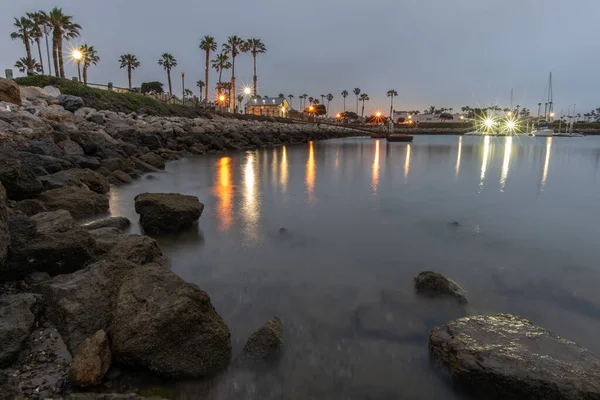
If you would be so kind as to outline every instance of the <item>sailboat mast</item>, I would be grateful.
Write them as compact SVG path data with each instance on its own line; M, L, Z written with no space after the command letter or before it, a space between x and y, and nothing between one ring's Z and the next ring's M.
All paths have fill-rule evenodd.
M548 101L549 107L548 111L550 117L551 116L553 112L553 97L552 78L552 74L550 70L549 78L549 82Z
M510 101L510 109L512 113L513 107L513 88L511 88Z

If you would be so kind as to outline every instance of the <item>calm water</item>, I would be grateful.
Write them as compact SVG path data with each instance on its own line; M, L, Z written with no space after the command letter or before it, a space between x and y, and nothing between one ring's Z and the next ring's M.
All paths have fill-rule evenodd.
M399 289L411 294L413 277L423 270L437 270L457 280L469 293L471 313L510 312L524 316L599 353L597 334L600 329L599 261L600 138L503 138L418 136L411 145L368 139L335 140L299 146L190 158L169 164L165 173L111 191L111 212L137 221L132 198L140 192L175 192L196 195L206 206L197 231L158 239L164 252L170 257L173 270L186 280L197 284L211 295L212 302L231 328L235 356L250 333L275 314L284 320L285 351L279 364L260 372L232 371L208 382L178 382L167 385L174 399L463 399L431 369L428 360L426 333L419 341L393 341L365 335L356 329L355 309L359 304L377 302L383 289ZM461 223L458 228L450 225L451 220Z

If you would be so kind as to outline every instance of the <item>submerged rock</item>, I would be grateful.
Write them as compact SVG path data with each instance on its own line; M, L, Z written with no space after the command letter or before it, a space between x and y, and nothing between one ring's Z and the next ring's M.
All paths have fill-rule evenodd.
M137 158L145 163L146 163L158 169L163 170L165 169L165 160L159 155L155 153L147 153Z
M95 386L101 383L111 364L112 358L107 335L103 330L100 330L92 336L87 338L80 343L75 353L71 366L69 375L72 382L77 386L82 387Z
M197 197L172 193L143 193L135 196L135 210L140 216L140 223L144 230L152 233L171 232L180 230L191 225L198 220L204 210L204 205L200 203Z
M92 222L81 226L83 228L90 231L93 230L110 227L112 228L116 228L121 231L123 231L130 227L130 220L125 217L110 217L97 220Z
M238 363L247 364L251 364L275 358L283 345L282 336L282 322L278 317L274 317L252 334L246 343L237 361Z
M475 316L458 319L432 329L429 339L429 350L433 359L447 368L452 379L464 388L490 399L561 400L600 399L600 358L586 349L520 317L507 314L499 314L491 316Z
M211 304L209 296L195 285L185 282L167 268L159 265L150 264L140 268L134 269L125 274L116 301L111 328L111 336L113 355L116 362L145 367L160 375L170 377L201 377L215 372L227 365L231 351L230 331L224 321Z
M42 297L39 295L27 293L7 296L0 298L0 367L4 367L14 361L26 340L29 334L34 328L37 315L41 309Z
M460 303L465 304L468 302L465 291L454 281L436 272L428 271L420 273L414 280L416 290L418 294L425 296L434 298L437 297L453 297Z

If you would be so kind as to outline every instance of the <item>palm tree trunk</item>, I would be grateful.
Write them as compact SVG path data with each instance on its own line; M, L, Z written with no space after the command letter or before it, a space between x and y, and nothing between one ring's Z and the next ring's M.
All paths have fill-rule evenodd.
M30 61L32 60L31 48L30 43L30 39L28 34L24 34L23 39L24 44L26 49L26 53L28 61L32 64Z
M62 35L58 38L58 49L57 47L59 64L60 73L60 77L65 78L64 65L64 61L62 51L63 40Z
M130 65L128 67L128 75L129 89L133 88L132 87L132 69Z
M346 112L346 102L345 101L346 97L343 97L344 112Z
M218 89L218 93L219 97L221 95L222 87L222 73L223 71L222 64L219 69L219 74ZM220 99L219 100L220 102Z
M84 63L83 70L83 79L84 85L87 85L87 76L88 66L85 64Z
M357 94L356 99L356 114L358 114L358 111L359 99Z
M328 99L326 114L327 112L327 116L329 116L329 108L330 102Z
M210 52L208 49L206 52L206 61L205 80L205 99L208 99L209 81L209 64Z
M235 57L232 57L232 72L231 85L230 102L230 106L231 110L235 113Z
M37 36L36 41L38 49L39 58L40 62L40 65L42 69L42 76L44 73L44 65L42 55L41 47L40 42L40 38L38 37Z
M172 97L172 87L171 78L170 69L167 69L168 78L169 92Z
M393 119L393 97L395 96L391 96L391 100L390 115L390 119Z
M254 64L254 74L253 79L254 93L254 97L258 96L257 95L257 73L256 60L257 54L253 54Z
M362 104L361 116L364 117L364 111L365 103L365 99L364 101L363 99Z
M77 65L78 79L80 83L81 81L81 68L80 61L77 61Z
M58 60L58 42L56 34L53 35L52 46L52 53L54 66L55 74L56 77L60 77L59 67Z

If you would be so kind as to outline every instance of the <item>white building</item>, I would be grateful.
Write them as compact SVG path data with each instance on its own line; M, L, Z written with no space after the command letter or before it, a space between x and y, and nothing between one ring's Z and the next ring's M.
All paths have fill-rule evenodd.
M459 113L449 114L452 115L452 119L440 119L441 114L411 114L407 111L399 111L393 110L393 119L395 123L407 123L412 120L415 123L432 123L455 122L467 122L466 116Z

